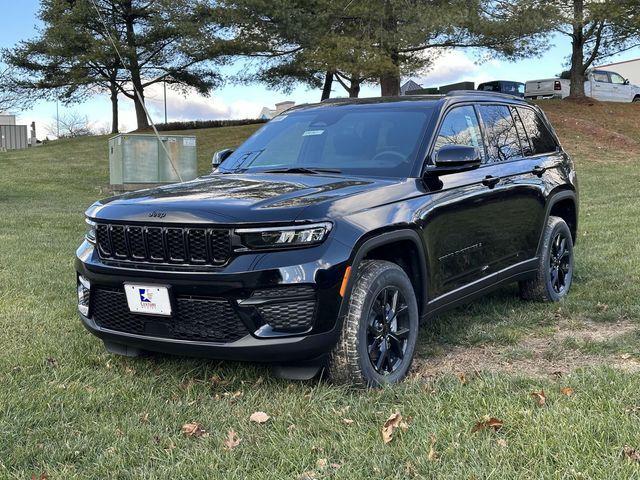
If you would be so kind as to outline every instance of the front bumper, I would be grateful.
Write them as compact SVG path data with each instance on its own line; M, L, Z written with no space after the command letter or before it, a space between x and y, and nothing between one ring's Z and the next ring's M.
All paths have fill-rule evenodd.
M299 250L243 255L225 267L214 271L161 271L119 267L102 263L92 244L85 241L77 251L75 265L77 274L90 282L90 298L88 312L79 313L83 324L92 333L108 343L129 346L137 349L219 359L285 363L317 359L329 352L337 341L340 330L338 319L342 301L339 290L350 254L341 243L328 241L316 247ZM200 302L199 309L209 301L227 303L242 324L242 334L227 338L205 337L205 341L193 336L194 312L190 313L190 336L185 336L182 328L180 338L164 334L168 331L156 327L165 323L172 328L180 323L181 318L165 319L155 317L126 314L136 318L136 329L121 328L122 321L104 322L105 314L97 315L94 303L98 290L120 295L125 283L168 286L174 299L184 302ZM286 322L286 306L291 299L288 293L281 297L264 297L264 292L287 292L302 286L314 292L315 309L312 322L308 325ZM224 322L209 328L209 333L225 326ZM274 306L275 315L266 313L268 305ZM196 325L207 323L198 319ZM121 308L116 315L124 316Z

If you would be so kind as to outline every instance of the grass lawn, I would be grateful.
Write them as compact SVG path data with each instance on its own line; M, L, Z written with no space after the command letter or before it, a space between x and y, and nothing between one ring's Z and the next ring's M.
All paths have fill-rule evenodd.
M108 171L106 137L59 141L31 150L0 154L0 478L238 478L275 479L436 478L467 479L556 478L561 479L640 478L640 464L622 453L625 446L640 449L640 226L640 105L579 105L550 101L543 104L577 163L581 186L581 213L574 288L565 303L551 305L519 302L514 286L500 290L480 301L446 314L422 329L417 360L410 379L397 387L359 392L322 382L294 383L272 378L267 367L163 356L128 359L107 355L99 341L83 329L76 315L73 255L83 233L83 210L97 198L107 195ZM235 127L198 131L200 171L205 172L212 151L237 143L257 127ZM381 428L387 417L398 410L409 426L398 430L389 444L382 443ZM491 416L502 420L503 428L472 431L473 426ZM180 430L187 423L198 422L207 433L189 436ZM265 411L271 418L264 424L249 422L254 411ZM241 441L234 449L224 449L230 429ZM546 404L540 407L530 393L545 390ZM570 386L572 396L560 392Z

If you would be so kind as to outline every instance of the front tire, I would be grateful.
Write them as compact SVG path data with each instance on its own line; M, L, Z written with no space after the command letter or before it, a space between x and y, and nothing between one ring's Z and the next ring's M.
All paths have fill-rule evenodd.
M550 302L557 302L566 296L572 283L574 265L572 236L569 227L561 217L549 216L544 233L542 249L535 278L520 282L520 294L523 299Z
M417 303L412 284L404 270L393 262L373 260L363 262L358 271L358 275L348 300L348 309L343 324L341 336L331 355L329 367L329 375L335 382L362 387L397 383L405 377L411 365L417 340L419 321Z

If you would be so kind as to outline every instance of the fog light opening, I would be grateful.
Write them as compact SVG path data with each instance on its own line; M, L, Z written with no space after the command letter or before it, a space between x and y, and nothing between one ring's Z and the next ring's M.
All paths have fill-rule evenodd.
M87 317L89 312L90 296L90 283L87 279L80 275L78 278L77 292L78 298L78 309L81 314Z

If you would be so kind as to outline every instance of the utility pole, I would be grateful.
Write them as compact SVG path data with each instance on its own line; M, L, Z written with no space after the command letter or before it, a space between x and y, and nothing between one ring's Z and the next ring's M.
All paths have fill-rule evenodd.
M164 93L164 123L167 124L167 105L166 86L166 80L163 81Z
M59 113L59 102L57 98L56 100L56 117L57 133L57 137L59 140L60 136L60 132Z

